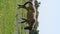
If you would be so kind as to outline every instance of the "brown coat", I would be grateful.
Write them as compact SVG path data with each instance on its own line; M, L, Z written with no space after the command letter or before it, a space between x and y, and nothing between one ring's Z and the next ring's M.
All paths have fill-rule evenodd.
M28 10L27 15L27 19L28 19L30 20L26 23L29 23L29 26L35 27L34 26L36 23L36 9L34 5L33 4L29 4L29 7L27 7L27 12Z

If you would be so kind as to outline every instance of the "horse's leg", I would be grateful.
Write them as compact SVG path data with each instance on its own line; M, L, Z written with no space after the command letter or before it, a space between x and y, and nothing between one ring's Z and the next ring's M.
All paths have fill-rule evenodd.
M34 5L32 3L28 1L28 2L27 1L24 5L28 4L29 2L29 4Z
M24 27L25 30L32 30L32 27L28 26Z
M24 5L17 5L19 6L18 9L22 8L26 9L28 8Z
M20 19L28 21L26 20L28 19L23 18Z
M20 23L25 23L27 21L23 21Z
M23 8L27 10L29 9L25 6L25 5L29 3L32 5L34 5L30 2L27 2L23 5L17 5L19 6L18 9Z
M20 22L22 23L30 21L29 20L24 18L20 18L25 21Z

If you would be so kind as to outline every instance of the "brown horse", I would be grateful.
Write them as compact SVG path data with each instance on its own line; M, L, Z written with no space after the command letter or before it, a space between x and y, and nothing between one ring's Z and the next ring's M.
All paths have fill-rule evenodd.
M36 9L34 5L30 2L26 2L24 5L18 5L19 6L18 9L21 8L23 8L27 10L28 11L27 14L27 19L23 18L20 18L23 20L25 20L20 23L22 23L27 22L29 26L28 26L23 29L33 30L34 28L35 23L36 25ZM28 4L29 3L29 6L27 8L25 5Z

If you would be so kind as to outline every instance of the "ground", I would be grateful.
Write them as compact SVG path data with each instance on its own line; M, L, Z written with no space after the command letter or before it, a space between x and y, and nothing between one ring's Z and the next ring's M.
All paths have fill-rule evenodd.
M20 17L26 18L26 12L28 12L24 9L22 9L18 10L17 8L18 6L16 5L21 4L22 5L23 4L27 1L29 0L0 0L0 34L15 34L16 28L17 30L16 22L17 18L16 20L16 12L19 11L20 15ZM23 23L25 24L20 24L20 34L24 34L29 33L27 31L23 29L27 24Z

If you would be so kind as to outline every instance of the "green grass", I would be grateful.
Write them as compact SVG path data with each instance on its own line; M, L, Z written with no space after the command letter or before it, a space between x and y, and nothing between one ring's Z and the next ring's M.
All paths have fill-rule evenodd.
M18 11L17 6L17 4L23 4L28 0L0 0L0 34L14 34L16 30L16 12ZM19 12L21 17L27 18L26 17L26 12L28 12L24 9L18 10L21 12ZM22 34L26 34L25 30L23 29L25 25L26 27L26 24L20 24L20 33Z

